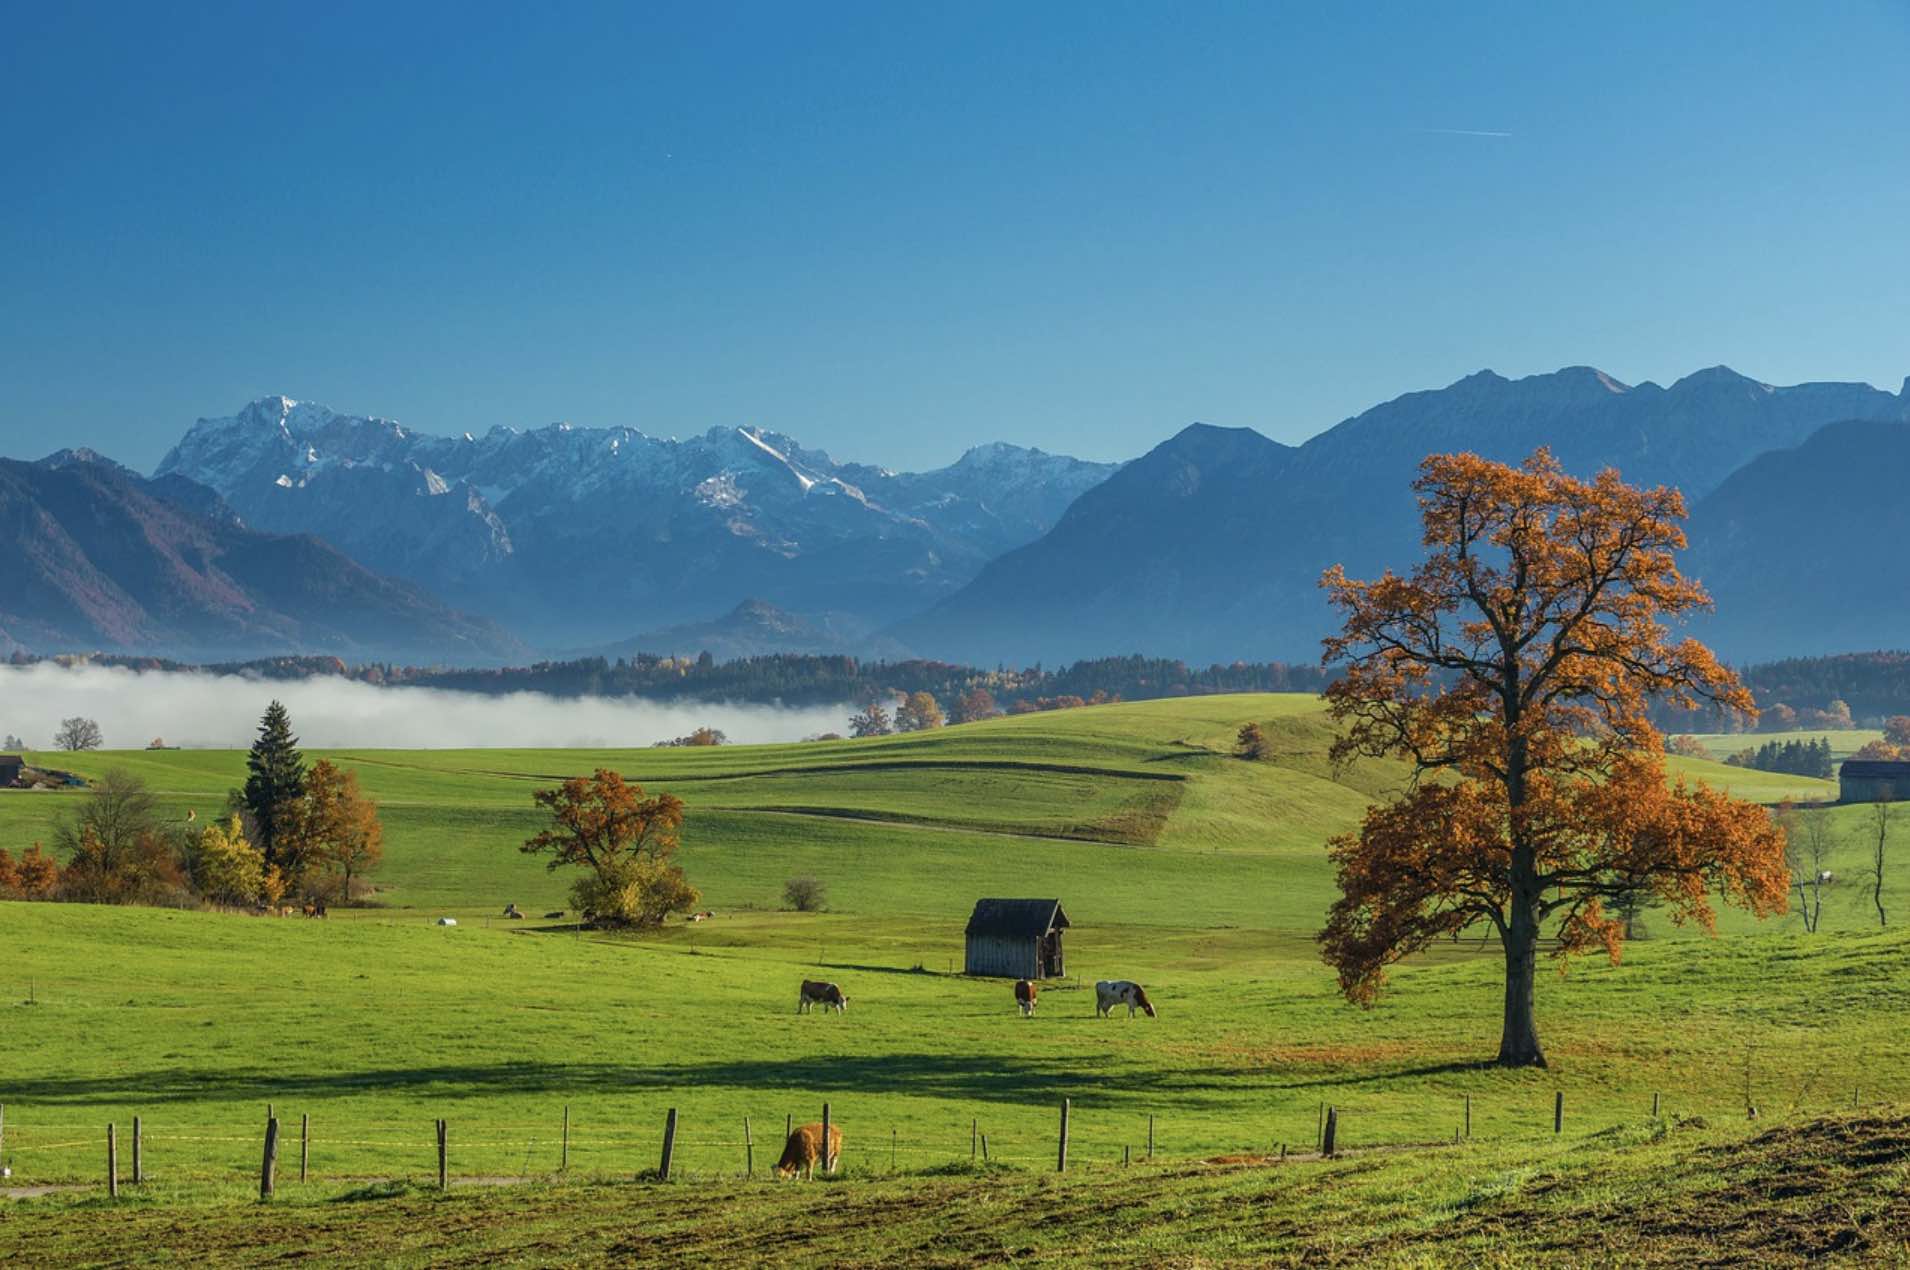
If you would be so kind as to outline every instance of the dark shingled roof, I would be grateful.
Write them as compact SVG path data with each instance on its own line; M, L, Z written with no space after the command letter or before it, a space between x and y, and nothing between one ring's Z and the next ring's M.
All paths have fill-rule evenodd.
M1910 779L1910 761L1846 760L1839 771L1841 776L1866 779Z
M966 928L965 934L1039 938L1054 928L1068 928L1070 924L1057 899L1013 899L988 898L978 900Z

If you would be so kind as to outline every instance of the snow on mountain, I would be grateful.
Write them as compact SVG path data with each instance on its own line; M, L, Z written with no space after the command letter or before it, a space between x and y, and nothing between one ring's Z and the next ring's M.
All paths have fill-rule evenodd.
M406 578L539 637L571 643L666 623L704 619L754 595L805 612L836 610L887 622L968 582L987 560L1045 533L1077 495L1101 482L1115 467L1003 444L980 447L939 471L911 474L836 461L783 435L757 428L719 427L683 440L653 437L629 427L584 428L558 423L527 430L505 427L451 437L416 433L389 419L344 414L276 395L255 401L233 416L199 420L161 462L156 475L181 475L218 491L248 523L277 532L315 532L371 567Z

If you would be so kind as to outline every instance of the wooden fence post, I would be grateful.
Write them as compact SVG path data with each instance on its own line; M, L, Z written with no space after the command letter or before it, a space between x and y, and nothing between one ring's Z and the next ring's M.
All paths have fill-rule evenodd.
M1554 1134L1562 1133L1563 1105L1563 1092L1558 1090L1555 1094L1554 1119Z
M661 1181L670 1181L673 1162L673 1156L678 1116L677 1108L670 1108L667 1113L659 1171Z
M977 1158L977 1146L979 1134L978 1127L978 1118L971 1119L971 1161Z
M1067 1166L1069 1123L1071 1100L1065 1097L1061 1105L1057 1167L1057 1172L1064 1172Z
M831 1106L826 1100L823 1105L822 1118L821 1150L825 1175L834 1173L835 1157L831 1150Z
M1150 1162L1154 1158L1155 1150L1155 1115L1150 1114L1148 1120L1147 1158Z
M569 1108L567 1104L563 1107L562 1138L562 1144L560 1164L560 1171L567 1171L568 1167L569 1143L569 1125L570 1119Z
M1131 1146L1124 1144L1124 1154L1123 1161L1124 1167L1131 1164Z
M441 1191L448 1191L448 1122L443 1119L437 1119L436 1124L438 1174L438 1186Z
M274 1117L267 1120L262 1157L260 1187L260 1200L267 1200L273 1197L275 1186L275 1173L279 1127L279 1121Z
M136 1114L133 1118L132 1151L132 1179L135 1185L143 1183L142 1136L142 1118Z
M753 1144L749 1117L745 1115L744 1120L746 1155L746 1177L753 1177Z
M116 1125L109 1122L107 1134L107 1157L109 1196L117 1199L118 1192Z
M1652 1119L1656 1120L1660 1118L1661 1095L1658 1091L1654 1091L1652 1107Z
M980 1135L981 1156L985 1165L989 1159L988 1142L987 1135Z
M891 1136L891 1172L894 1172L896 1167L896 1130L892 1125Z
M1464 1098L1464 1135L1468 1140L1472 1135L1472 1112L1470 1096L1468 1093Z
M4 1121L5 1105L0 1102L0 1163L3 1163L5 1158L4 1149Z
M309 1154L309 1113L301 1113L301 1120L300 1159L299 1166L299 1180L302 1184L307 1181Z
M1337 1109L1329 1107L1326 1112L1321 1149L1321 1154L1325 1157L1333 1157L1336 1151L1337 1125Z

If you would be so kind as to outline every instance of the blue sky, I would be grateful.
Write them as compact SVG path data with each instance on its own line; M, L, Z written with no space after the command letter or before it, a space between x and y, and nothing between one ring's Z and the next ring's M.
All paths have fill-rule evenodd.
M1481 5L773 4L760 5L52 4L0 3L0 452L20 458L85 443L146 469L191 421L275 391L444 433L565 420L680 436L720 424L762 424L847 457L911 468L951 461L967 445L1000 438L1098 458L1130 458L1195 418L1297 441L1378 401L1488 367L1514 375L1588 362L1635 383L1722 362L1767 380L1864 379L1895 390L1910 364L1910 4Z

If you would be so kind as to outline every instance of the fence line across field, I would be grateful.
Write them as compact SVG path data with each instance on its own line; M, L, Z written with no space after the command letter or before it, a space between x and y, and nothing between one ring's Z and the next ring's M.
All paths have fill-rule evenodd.
M366 1130L347 1121L336 1138L323 1136L329 1123L302 1112L286 1127L268 1104L264 1122L155 1126L144 1112L131 1115L129 1136L117 1120L88 1126L64 1117L41 1124L0 1103L0 1164L11 1177L38 1155L104 1148L108 1195L119 1193L122 1156L131 1160L130 1184L141 1185L155 1172L197 1180L242 1176L250 1167L243 1158L254 1150L262 1199L276 1194L279 1158L296 1132L298 1181L364 1179L365 1152L376 1152L406 1175L434 1174L441 1189L461 1178L548 1177L569 1172L573 1150L597 1157L586 1165L594 1176L614 1172L667 1180L689 1176L756 1176L755 1139L749 1116L732 1125L692 1121L671 1107L657 1130L615 1130L611 1136L577 1136L569 1104L547 1122L436 1119L431 1137L388 1119ZM1353 1106L1318 1100L1310 1141L1291 1108L1270 1120L1257 1139L1163 1158L1183 1160L1235 1156L1283 1162L1295 1156L1330 1158L1350 1150L1433 1148L1475 1140L1475 1128L1489 1124L1500 1140L1564 1135L1572 1112L1564 1089L1489 1103L1470 1094L1450 1096L1451 1138L1426 1134L1427 1109L1444 1098L1361 1099ZM1083 1115L1064 1097L1047 1135L1024 1127L1037 1106L1016 1108L1017 1128L1004 1135L972 1117L968 1133L911 1133L858 1117L848 1152L870 1172L899 1171L900 1160L1022 1164L1066 1173L1072 1164L1125 1165L1157 1159L1157 1135L1170 1127L1158 1114L1091 1111ZM1735 1112L1754 1122L1761 1118L1756 1104L1739 1092L1668 1096L1660 1089L1649 1096L1650 1122L1672 1114ZM167 1148L183 1144L233 1146L229 1162L195 1157L174 1173ZM841 1124L830 1102L822 1103L823 1172L835 1172L828 1130ZM1851 1088L1848 1100L1820 1098L1812 1111L1861 1109L1861 1088ZM1773 1098L1771 1120L1803 1113L1808 1088L1781 1111L1782 1098ZM349 1171L323 1154L337 1148L358 1152ZM1405 1133L1387 1133L1385 1122L1394 1116L1411 1120ZM88 1134L38 1142L38 1134ZM310 1166L315 1151L332 1171ZM780 1157L783 1149L767 1139L761 1144ZM785 1115L786 1142L797 1117Z

